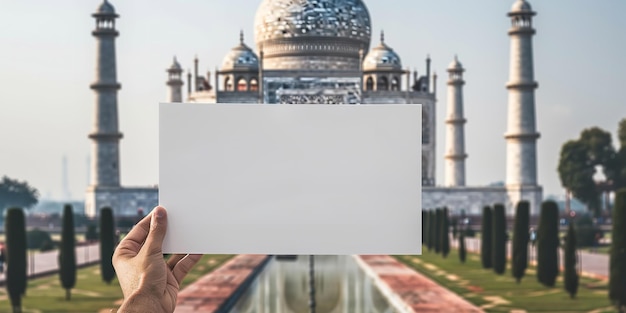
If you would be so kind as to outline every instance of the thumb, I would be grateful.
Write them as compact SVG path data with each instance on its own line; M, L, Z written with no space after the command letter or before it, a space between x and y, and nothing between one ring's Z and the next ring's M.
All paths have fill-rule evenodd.
M149 233L144 246L148 250L146 251L149 255L156 254L162 254L162 244L166 233L167 225L167 213L164 207L157 206L151 214L150 228Z

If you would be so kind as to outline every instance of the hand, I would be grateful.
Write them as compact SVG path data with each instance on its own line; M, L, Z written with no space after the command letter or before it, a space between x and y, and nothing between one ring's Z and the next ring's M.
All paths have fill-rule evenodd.
M167 262L163 259L162 246L167 226L167 217L166 210L162 207L157 207L139 222L120 243L114 253L112 261L124 296L124 301L118 312L161 312L170 313L174 311L180 284L189 271L200 259L202 255L184 255L180 254L172 255Z

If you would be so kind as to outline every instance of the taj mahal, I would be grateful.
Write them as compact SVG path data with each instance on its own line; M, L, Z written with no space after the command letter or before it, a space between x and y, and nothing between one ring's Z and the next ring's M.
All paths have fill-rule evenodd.
M506 174L504 186L466 186L465 171L466 154L464 127L466 123L463 112L464 67L456 56L447 68L447 104L444 127L436 125L437 73L431 72L430 57L426 57L423 74L403 68L401 58L385 40L384 33L373 34L369 12L364 0L262 0L256 13L253 47L247 45L243 30L233 48L227 51L219 69L211 73L198 73L199 58L193 60L193 69L185 74L176 57L167 69L167 102L276 104L280 103L356 105L363 104L422 104L422 138L421 143L422 151L422 207L428 209L446 206L454 213L463 210L469 214L480 214L483 206L501 202L507 209L507 214L512 215L519 200L529 200L532 214L537 214L542 200L542 189L537 180L537 157L536 144L539 134L536 128L534 92L538 85L534 77L532 38L535 33L532 22L536 14L526 0L515 0L507 15L511 22L508 32L510 39L508 102L507 128L502 143L506 148ZM90 86L96 95L93 130L89 135L92 145L90 185L86 191L85 210L88 215L95 216L101 207L111 206L117 215L135 215L139 209L148 210L158 204L158 187L123 187L120 182L120 142L123 136L118 127L118 91L121 86L117 79L115 40L119 34L115 26L118 16L112 4L105 0L94 14L95 28L92 32L97 44L96 80ZM445 156L436 156L436 131L445 131ZM445 173L443 182L436 182L436 162L443 158Z

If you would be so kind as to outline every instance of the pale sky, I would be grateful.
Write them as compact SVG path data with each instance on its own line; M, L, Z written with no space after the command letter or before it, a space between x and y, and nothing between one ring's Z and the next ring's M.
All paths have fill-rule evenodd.
M0 0L0 40L2 53L0 63L0 174L31 182L45 197L62 198L62 157L67 155L70 190L74 199L82 199L87 185L87 159L90 152L90 142L87 137L93 120L94 94L88 87L95 77L95 38L90 36L95 24L91 15L102 1L96 0ZM467 185L484 185L505 179L505 141L503 137L506 127L509 42L507 31L510 24L506 14L514 0L459 1L455 0L365 0L372 20L373 32L372 46L377 44L381 28L385 31L386 43L399 53L403 66L425 73L425 55L431 54L432 69L438 73L437 136L437 184L443 183L444 122L446 111L446 68L456 53L466 70L464 93L466 123ZM201 72L214 71L228 51L238 43L239 30L243 28L248 46L254 46L253 29L255 12L261 0L135 0L129 1L111 0L119 15L117 28L120 32L117 42L118 79L122 85L119 95L119 119L124 138L121 142L121 181L126 187L158 184L158 103L166 100L166 70L175 54L185 69L192 67L194 54L199 56ZM556 170L561 145L567 140L577 138L582 129L597 125L616 134L618 121L626 116L625 85L626 18L626 0L582 1L553 0L545 1L531 1L538 14L533 21L538 34L534 37L535 77L539 84L536 94L537 126L541 136L538 142L538 177L545 194L563 194Z

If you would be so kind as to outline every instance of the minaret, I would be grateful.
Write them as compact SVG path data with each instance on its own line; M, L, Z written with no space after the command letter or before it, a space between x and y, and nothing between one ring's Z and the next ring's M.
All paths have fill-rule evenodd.
M96 28L92 33L97 41L96 81L90 86L94 91L96 95L93 130L88 136L92 141L91 172L91 187L120 187L119 142L122 136L118 129L117 93L121 86L117 81L116 66L115 39L119 34L115 27L115 19L119 17L115 12L114 8L108 1L104 0L98 9L96 13L92 14L96 21Z
M465 152L464 131L464 125L466 122L463 112L463 86L465 83L463 79L463 74L464 70L461 64L456 57L449 66L447 70L449 74L448 86L447 111L446 126L447 124L446 143L445 168L445 186L465 186L465 160L468 156Z
M541 199L541 189L537 184L537 175L536 142L540 135L536 130L535 115L535 105L534 92L538 85L534 78L532 39L535 32L532 26L532 18L536 13L532 11L530 4L524 0L517 0L508 14L512 23L508 33L510 37L510 72L509 81L506 86L508 90L508 124L505 136L507 145L506 185L511 205L515 205L520 200L525 199L535 203L531 203L531 210L536 211Z
M172 103L178 103L182 102L182 87L183 83L182 76L182 68L177 61L175 56L172 65L167 69L168 77L167 85L168 87L168 101Z

